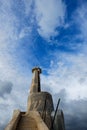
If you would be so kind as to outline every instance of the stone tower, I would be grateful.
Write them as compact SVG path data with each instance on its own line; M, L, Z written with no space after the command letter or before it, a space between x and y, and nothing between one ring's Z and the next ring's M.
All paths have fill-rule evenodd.
M40 77L41 69L38 67L36 67L32 69L33 76L31 85L30 89L30 93L28 97L27 107L27 111L26 112L22 112L19 110L14 110L13 116L11 120L5 129L6 130L65 130L64 121L63 113L62 110L58 110L57 108L55 112L54 109L52 97L50 93L46 92L42 92L41 90L40 81Z

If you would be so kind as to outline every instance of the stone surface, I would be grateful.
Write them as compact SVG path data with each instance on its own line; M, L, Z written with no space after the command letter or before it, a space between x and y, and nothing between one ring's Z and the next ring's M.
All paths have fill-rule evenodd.
M36 110L40 112L40 111L44 111L45 108L45 112L46 110L49 114L50 113L54 110L53 104L52 97L48 92L41 92L37 93L33 93L29 95L28 99L28 103L27 108L28 106L27 111L34 110Z
M22 114L18 124L16 128L16 130L48 130L47 126L45 124L41 118L39 113L36 111L31 111L27 114L23 115Z
M5 129L6 130L15 130L18 122L19 122L19 121L21 114L20 110L14 110L12 119L9 123Z
M16 130L38 130L37 127L37 125L35 121L32 117L28 116L21 116L21 117L17 126Z
M41 69L37 67L33 68L35 69L32 69L33 74L32 83L30 89L30 95L28 97L27 107L27 111L25 112L20 112L19 110L15 111L14 112L12 120L10 122L5 129L6 130L65 130L64 123L63 113L62 112L58 112L56 115L56 116L53 127L51 129L52 123L52 118L51 114L54 110L53 102L51 94L47 92L43 92L41 91L40 82L40 77Z
M30 89L30 93L40 92L41 91L40 84L40 77L41 69L37 67L36 67L32 69L33 74L32 83Z

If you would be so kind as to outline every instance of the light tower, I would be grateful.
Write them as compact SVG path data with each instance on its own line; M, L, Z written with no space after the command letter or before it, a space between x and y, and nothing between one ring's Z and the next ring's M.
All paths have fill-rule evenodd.
M30 93L40 92L41 91L40 84L40 77L41 69L38 67L36 67L32 69L33 76L32 81L31 88L30 89Z
M58 110L59 100L57 106L56 111L54 111L53 100L52 101L52 96L49 92L45 92L41 91L40 81L40 77L41 69L38 67L36 67L32 69L33 76L31 86L30 88L30 92L28 98L27 106L27 110L26 112L22 112L19 110L15 110L13 114L12 120L9 123L5 129L6 130L65 130L64 119L63 113L62 110ZM54 115L52 114L53 112L54 114Z

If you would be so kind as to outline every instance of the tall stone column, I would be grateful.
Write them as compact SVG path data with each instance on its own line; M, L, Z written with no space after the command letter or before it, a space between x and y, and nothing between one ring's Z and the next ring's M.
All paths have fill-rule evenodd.
M63 113L62 110L56 109L58 111L54 111L54 108L53 102L52 95L48 92L41 91L40 81L40 77L41 69L38 67L36 67L32 69L33 75L32 81L30 89L30 93L29 93L27 105L27 110L26 112L22 112L18 110L16 110L14 114L12 119L5 129L6 130L31 130L29 129L34 130L65 130L64 119ZM54 116L53 114L55 112Z
M28 97L27 112L28 115L31 111L37 111L40 115L44 122L47 126L49 129L51 126L51 122L52 122L51 118L51 114L54 109L52 97L50 93L46 92L42 92L41 90L40 81L40 77L41 69L37 67L36 66L33 70L32 68L33 75L32 82L30 90L30 93Z
M40 92L41 91L40 84L40 77L41 69L37 67L33 68L32 71L33 75L32 82L30 90L30 94L33 93Z

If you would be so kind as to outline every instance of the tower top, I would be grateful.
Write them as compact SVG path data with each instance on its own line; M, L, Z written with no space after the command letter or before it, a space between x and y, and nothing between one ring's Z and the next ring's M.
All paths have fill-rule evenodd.
M37 67L34 67L32 70L32 74L36 69L39 73L43 73L42 72L41 68Z
M30 93L34 93L39 92L41 91L40 84L40 77L41 69L38 67L34 67L32 70L33 75L32 80L31 86L30 89Z

